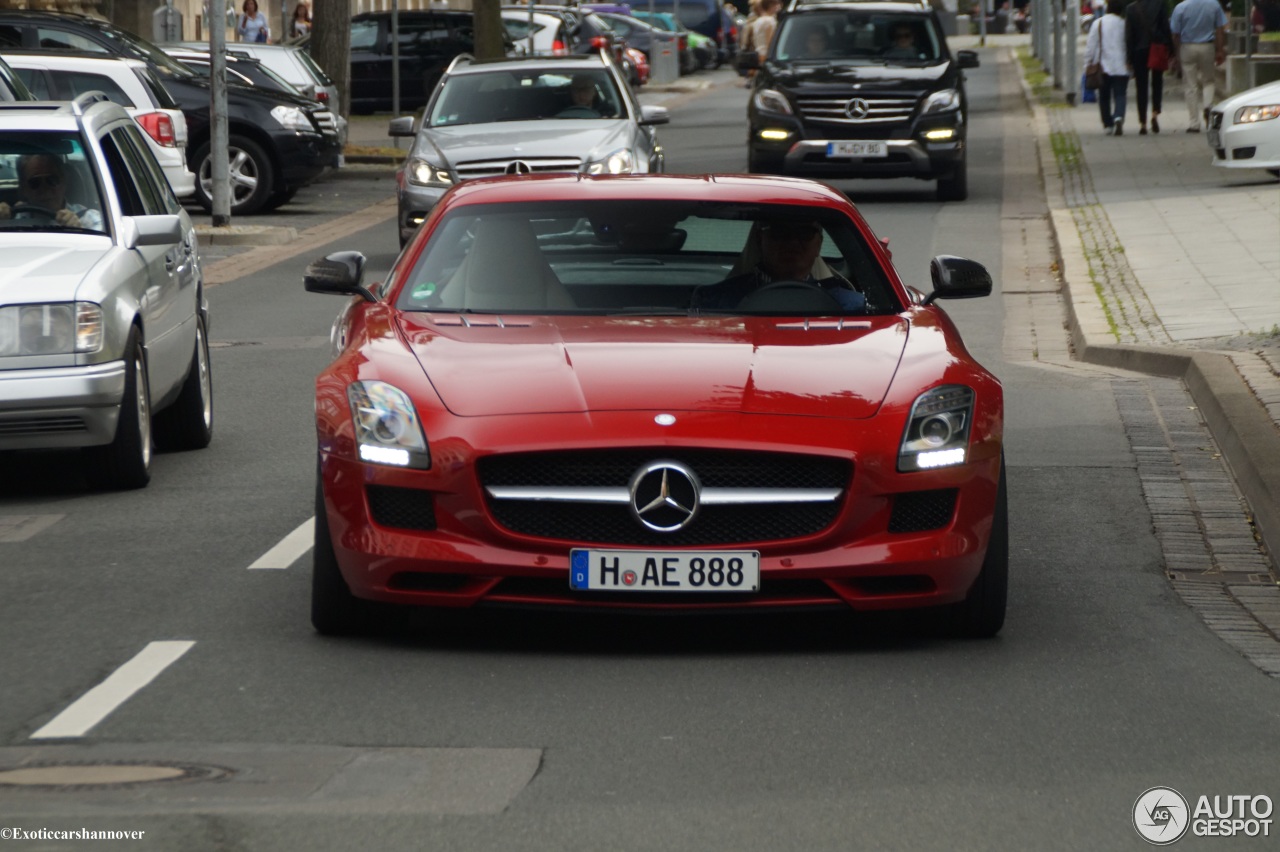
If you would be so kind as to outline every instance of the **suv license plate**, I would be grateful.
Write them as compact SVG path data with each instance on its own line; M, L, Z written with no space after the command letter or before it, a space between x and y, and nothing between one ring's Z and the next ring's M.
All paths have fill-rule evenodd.
M575 549L571 551L570 586L577 590L635 591L644 592L759 592L759 551L681 551L601 550Z
M827 146L827 157L887 157L887 144L882 141L840 141L838 142L829 142Z

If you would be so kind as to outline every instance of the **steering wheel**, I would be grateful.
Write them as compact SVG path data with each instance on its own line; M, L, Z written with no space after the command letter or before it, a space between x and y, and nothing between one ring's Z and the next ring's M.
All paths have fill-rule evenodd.
M12 214L14 218L18 218L21 213L24 218L29 214L44 218L50 221L55 221L57 216L57 211L37 205L24 202L18 202L12 209Z
M772 282L749 293L739 301L738 310L824 311L844 312L844 308L836 298L818 283L787 279Z
M562 110L555 116L558 118L600 118L601 114L595 109L589 106L573 105Z

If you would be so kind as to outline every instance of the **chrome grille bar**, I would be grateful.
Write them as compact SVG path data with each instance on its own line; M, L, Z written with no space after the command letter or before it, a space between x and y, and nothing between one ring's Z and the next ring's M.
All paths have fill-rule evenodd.
M487 486L486 491L493 499L544 502L613 504L628 504L631 499L630 490L624 487L489 486ZM837 501L842 493L842 489L736 488L722 488L710 487L700 490L700 503L704 505L734 505L800 503L829 503Z
M917 98L862 98L868 104L869 110L867 117L858 119L850 118L846 113L846 107L851 99L847 96L831 97L808 96L798 98L797 103L798 109L804 117L817 121L854 125L863 125L901 121L909 117L916 107Z

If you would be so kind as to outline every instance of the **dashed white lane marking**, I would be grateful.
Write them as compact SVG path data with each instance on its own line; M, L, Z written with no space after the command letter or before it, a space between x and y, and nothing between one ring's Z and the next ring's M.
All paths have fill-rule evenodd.
M307 520L249 566L249 570L264 569L287 569L299 558L312 548L314 536L314 517Z
M71 738L82 736L154 679L166 668L182 656L194 645L195 641L157 641L150 643L133 658L31 735L31 739Z

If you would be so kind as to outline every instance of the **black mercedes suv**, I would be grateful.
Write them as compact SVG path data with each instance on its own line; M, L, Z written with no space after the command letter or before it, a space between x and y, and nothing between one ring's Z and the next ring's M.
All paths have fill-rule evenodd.
M883 178L912 177L936 181L939 200L963 200L968 196L965 146L967 106L962 69L978 67L977 52L962 49L952 56L933 8L921 2L808 3L794 6L781 20L765 61L761 62L749 51L741 56L740 67L756 68L749 105L749 171L831 178Z
M231 176L231 214L245 215L284 204L302 187L341 162L342 151L333 115L311 98L229 84L227 95ZM147 62L186 117L188 128L188 163L197 176L195 199L208 210L212 208L210 140L211 130L209 81L170 57L149 42L106 21L77 14L23 10L0 10L0 50L28 52L73 51L135 58Z

